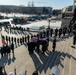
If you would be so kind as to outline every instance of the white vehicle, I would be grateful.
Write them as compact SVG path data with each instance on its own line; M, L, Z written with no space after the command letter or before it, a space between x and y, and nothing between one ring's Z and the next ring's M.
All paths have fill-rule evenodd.
M9 26L14 27L12 26L16 27L14 26L16 25L12 24L13 19L2 19L4 20L0 20L0 27L4 27Z

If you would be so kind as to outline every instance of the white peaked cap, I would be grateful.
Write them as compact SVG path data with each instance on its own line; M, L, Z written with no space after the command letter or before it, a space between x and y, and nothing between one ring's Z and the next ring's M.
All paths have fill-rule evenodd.
M18 74L21 75L25 75L25 73L26 72L22 71Z
M55 67L52 67L52 73L56 75L59 75L60 71L60 70L57 66L53 66Z
M11 72L7 75L15 75L13 74L15 73Z

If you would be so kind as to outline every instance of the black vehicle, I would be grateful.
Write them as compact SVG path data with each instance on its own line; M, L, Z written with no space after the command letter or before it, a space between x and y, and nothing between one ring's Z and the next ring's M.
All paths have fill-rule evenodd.
M15 24L23 24L27 22L22 18L14 18L12 22Z
M28 21L34 21L37 20L33 17L28 17Z

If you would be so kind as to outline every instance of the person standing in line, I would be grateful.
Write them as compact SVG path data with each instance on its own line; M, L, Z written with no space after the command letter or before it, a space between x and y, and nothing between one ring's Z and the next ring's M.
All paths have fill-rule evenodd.
M12 42L11 47L12 53L14 53L14 44Z
M60 28L59 31L59 38L61 38L62 30L62 28Z
M3 47L0 48L1 56L2 58L3 56Z
M55 37L57 37L58 33L58 29L56 27L55 32Z
M29 43L30 36L28 34L27 38Z
M9 37L9 45L10 43L10 35Z
M13 44L13 36L11 39L11 40Z
M5 48L6 49L8 56L9 54L9 60L10 58L10 53L11 51L9 46L7 44Z
M52 38L53 31L52 27L50 30L50 35Z
M27 38L25 34L25 43L27 43Z
M6 36L6 41L8 45L8 36Z
M17 38L17 41L19 47L19 38Z
M55 51L56 45L56 37L54 35L53 45L52 43L53 53Z
M37 53L39 53L40 49L39 38L39 34L37 34Z

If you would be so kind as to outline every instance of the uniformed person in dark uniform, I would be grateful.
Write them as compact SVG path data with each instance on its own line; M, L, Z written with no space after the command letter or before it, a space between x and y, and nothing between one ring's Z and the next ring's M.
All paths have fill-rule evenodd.
M11 47L12 53L14 53L14 44L12 42Z
M30 38L30 37L31 36L27 35L28 43Z
M44 41L42 45L42 52L43 50L42 54L44 54L47 49L47 41Z
M39 53L40 49L39 37L38 36L37 45L37 53Z
M44 37L43 36L42 32L40 32L40 38Z
M10 35L9 37L9 44L10 42Z
M52 38L53 31L52 27L50 30L50 35Z
M47 29L46 34L47 38L49 35L49 29Z
M3 52L4 54L3 49L3 47L0 48L1 56L2 58L3 56Z
M62 30L62 28L60 28L59 31L59 38L61 38Z
M31 35L31 40L33 37L33 35Z
M46 33L44 29L43 34L43 38L47 37L46 36Z
M27 44L27 38L25 34L25 41Z
M19 47L19 38L17 38L17 41Z
M8 45L8 36L6 36L6 39Z
M56 37L54 37L52 48L53 48L53 53L55 51L56 45Z
M37 34L37 38L39 38L39 34Z
M16 43L16 37L14 38L15 46L16 47L17 46Z
M56 27L55 32L55 37L57 37L58 33L58 29Z
M74 34L73 41L73 45L76 45L76 30L74 30L73 33Z
M67 28L66 25L63 29L63 35L64 37L67 32Z
M11 37L11 40L13 44L13 37Z
M22 38L23 43L24 45L24 35Z

